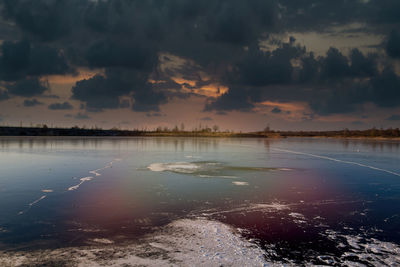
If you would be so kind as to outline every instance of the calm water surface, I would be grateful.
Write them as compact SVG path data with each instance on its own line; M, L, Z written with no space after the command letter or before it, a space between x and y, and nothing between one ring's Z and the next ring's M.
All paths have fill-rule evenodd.
M351 261L368 265L373 259L375 263L400 263L400 143L393 141L372 141L325 139L305 139L299 138L270 140L260 139L159 138L0 138L0 250L23 250L84 245L94 238L106 238L116 243L135 239L175 220L200 217L225 223L241 230L242 236L260 246L270 260L280 262L311 262L317 264Z

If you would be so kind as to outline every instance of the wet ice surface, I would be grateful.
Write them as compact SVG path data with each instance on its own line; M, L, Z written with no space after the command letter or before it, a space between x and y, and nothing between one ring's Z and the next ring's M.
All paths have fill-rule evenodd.
M328 225L325 218L318 216L308 218L297 210L303 210L304 206L295 203L289 204L275 203L267 204L263 203L240 207L220 212L206 211L202 215L224 222L229 222L235 226L246 240L249 240L263 249L264 258L267 263L290 265L304 264L309 266L318 265L373 266L398 266L400 262L400 246L393 242L389 242L378 239L366 229L357 230L344 226ZM312 203L313 206L327 206L323 203ZM273 224L278 224L283 229L275 228Z
M264 266L267 262L262 249L256 245L243 239L233 228L220 222L201 219L180 219L166 226L152 235L142 238L139 242L122 246L112 246L113 242L106 239L97 239L92 241L108 245L104 247L84 247L79 249L73 248L37 251L32 253L21 252L17 253L0 253L0 264L4 266L13 265L54 264L72 266L129 266L133 265L160 266Z
M279 140L159 139L130 139L67 141L46 141L52 145L25 146L23 141L14 146L6 142L7 146L0 151L0 248L0 266L37 265L64 266L124 266L137 265L160 266L164 265L181 266L345 265L356 266L399 265L400 223L400 183L399 176L400 146L384 144L375 149L375 144L354 143L344 144L335 141ZM12 159L19 163L15 168Z
M151 234L141 238L135 242L122 245L114 245L114 240L99 238L87 241L91 246L50 250L41 250L30 252L0 252L0 266L37 265L94 266L134 266L138 265L149 266L266 266L295 266L301 263L309 266L334 265L359 266L398 266L400 262L400 246L393 243L367 237L360 233L356 235L345 234L328 229L322 229L319 233L319 238L323 240L326 246L336 246L337 252L320 250L308 251L301 260L288 254L281 255L285 244L266 242L249 237L255 234L250 229L236 228L212 219L212 215L202 214L207 216L176 220ZM267 204L263 203L248 208L252 211L282 216L305 219L303 214L292 212L293 206L276 203ZM230 211L228 210L221 214L237 215L241 208ZM304 253L301 249L291 251L291 253Z

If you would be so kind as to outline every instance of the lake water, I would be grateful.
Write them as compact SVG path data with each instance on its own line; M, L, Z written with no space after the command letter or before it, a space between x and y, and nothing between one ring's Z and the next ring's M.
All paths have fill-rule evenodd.
M42 263L90 266L98 264L189 265L219 266L224 265L249 266L290 264L365 265L400 265L400 142L330 139L287 138L283 139L153 138L3 138L0 143L0 263L11 265Z

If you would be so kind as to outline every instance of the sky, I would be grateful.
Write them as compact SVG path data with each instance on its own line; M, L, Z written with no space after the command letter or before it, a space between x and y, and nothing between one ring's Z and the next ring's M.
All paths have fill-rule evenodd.
M305 130L364 129L372 127L400 127L400 0L200 0L0 0L0 125L28 126L41 124L63 127L76 126L131 129L151 129L184 124L186 130L208 126L218 125L221 130L256 131L267 127L283 130Z

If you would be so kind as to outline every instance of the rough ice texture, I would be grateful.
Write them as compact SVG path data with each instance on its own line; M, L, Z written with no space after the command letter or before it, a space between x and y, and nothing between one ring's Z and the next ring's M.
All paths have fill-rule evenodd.
M293 266L297 265L288 258L283 262L272 261L259 246L244 239L239 235L238 230L220 222L201 218L195 219L183 219L175 221L156 232L133 243L122 245L115 245L112 240L101 238L88 240L90 246L79 248L65 248L61 249L13 252L0 252L0 266L148 266ZM307 266L315 266L315 260L327 265L342 266L365 266L366 261L372 266L400 266L400 247L396 244L360 236L344 234L327 229L323 234L329 239L337 242L338 246L346 250L340 255L315 255L314 259L302 263ZM261 208L289 211L286 206L279 204L265 205ZM296 213L291 213L290 217L301 217Z
M165 171L169 171L181 173L192 173L200 168L199 164L184 162L177 162L175 163L153 163L148 166L148 169L152 171L159 172Z
M181 219L170 224L155 234L147 237L134 244L122 246L112 245L112 241L100 239L91 241L102 241L96 243L107 243L105 247L69 248L50 250L42 250L31 252L0 252L0 266L30 266L34 265L59 266L263 266L267 264L263 251L256 245L242 239L234 229L220 222L201 219Z

